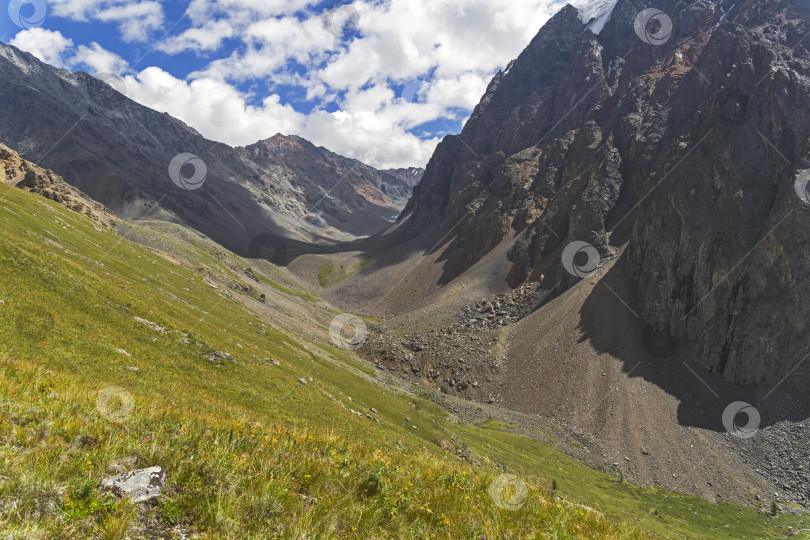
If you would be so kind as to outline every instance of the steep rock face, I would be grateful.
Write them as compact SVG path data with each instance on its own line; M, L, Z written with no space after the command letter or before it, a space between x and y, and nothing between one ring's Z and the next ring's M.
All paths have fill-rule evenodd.
M424 169L416 167L407 167L409 168L390 169L381 171L381 183L380 190L389 197L397 201L403 200L403 206L410 198L413 193L414 187L420 183L424 173Z
M808 167L808 75L808 4L781 0L656 2L672 25L672 34L659 45L651 44L660 28L654 24L638 34L633 24L647 4L636 0L619 0L598 36L586 29L576 10L569 5L549 21L522 54L492 81L485 95L459 136L446 138L438 147L400 220L407 235L439 229L454 238L443 253L445 282L457 277L500 242L514 242L509 253L511 286L533 279L558 294L579 280L560 264L564 248L576 240L593 245L602 259L612 256L615 248L629 243L626 273L636 297L629 299L654 329L695 340L695 354L704 365L738 384L776 384L810 351L806 295L808 212L793 187L798 175ZM808 372L799 367L788 384L806 388Z
M190 127L164 113L157 112L133 102L107 84L84 73L56 69L11 46L0 44L0 140L32 161L56 171L69 182L125 219L147 217L183 221L233 250L246 255L253 238L278 236L313 242L347 239L373 234L391 222L409 194L399 179L295 138L276 137L276 153L262 156L257 144L254 152L206 140ZM172 159L182 153L197 155L205 165L206 180L199 190L184 190L174 184L167 173ZM296 166L307 163L309 177ZM183 175L193 175L195 170L183 170Z
M806 55L796 55L791 51L807 31L808 5L803 13L779 10L780 4L748 2L734 12L733 23L718 28L696 64L707 79L692 78L684 82L672 100L673 127L684 141L706 140L695 151L696 157L672 173L641 209L633 231L627 277L641 286L637 302L645 319L659 329L696 341L695 355L711 370L721 372L734 383L774 385L790 373L788 385L806 390L810 369L802 362L810 350L810 279L810 225L806 184L801 185L802 197L794 188L803 171L810 169L810 63Z

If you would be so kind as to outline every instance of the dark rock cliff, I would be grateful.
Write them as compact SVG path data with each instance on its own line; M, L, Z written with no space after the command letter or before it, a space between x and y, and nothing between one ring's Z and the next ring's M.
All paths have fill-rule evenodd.
M455 237L444 253L444 282L456 278L500 242L510 241L510 285L536 279L559 294L579 279L560 264L565 247L576 241L590 243L603 261L626 245L624 271L635 296L629 300L653 329L694 341L696 358L734 383L774 385L790 373L789 387L806 389L810 372L800 361L810 352L808 301L810 212L794 186L810 166L810 23L810 3L794 0L644 2L619 0L599 36L587 29L575 8L568 6L551 19L519 57L494 79L460 135L446 138L439 146L400 219L408 235L440 230ZM636 31L634 25L640 13L651 6L664 13Z

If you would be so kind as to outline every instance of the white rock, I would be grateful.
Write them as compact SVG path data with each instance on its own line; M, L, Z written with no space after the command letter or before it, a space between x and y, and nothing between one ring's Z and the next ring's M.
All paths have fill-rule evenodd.
M118 475L106 478L101 482L102 486L110 491L117 496L130 498L133 502L143 502L160 496L162 487L164 486L166 479L165 473L161 467L156 466L143 469L139 469Z

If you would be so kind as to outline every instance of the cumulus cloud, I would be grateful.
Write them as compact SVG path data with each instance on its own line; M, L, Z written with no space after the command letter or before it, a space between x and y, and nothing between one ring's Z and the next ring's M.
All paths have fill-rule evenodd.
M91 74L106 73L117 75L123 73L128 67L128 63L121 57L105 49L95 42L88 45L80 45L70 60L71 65L75 67L86 67Z
M185 51L192 51L196 52L217 50L220 47L224 39L233 37L235 30L234 26L228 21L223 20L215 21L210 20L205 22L202 26L189 28L177 36L170 37L159 43L157 48L169 54L176 54Z
M119 74L128 69L128 63L118 55L105 49L95 42L88 45L82 44L75 48L72 40L64 36L61 32L38 28L19 31L10 41L10 44L22 50L29 52L44 62L61 68L82 69L93 74L102 73Z
M73 41L67 38L57 31L52 31L41 28L34 28L21 31L12 38L9 43L14 46L31 53L43 62L62 68L67 67L65 56L66 52L73 47Z
M341 110L330 113L320 109L307 114L298 113L293 107L281 103L279 96L271 95L257 105L249 105L245 96L227 83L209 78L202 78L189 81L180 80L160 68L151 67L125 78L128 97L162 112L166 112L190 124L205 137L235 145L247 145L278 133L297 134L339 153L351 156L370 164L384 168L426 163L439 140L423 140L407 131L396 122L396 116L385 110L385 105L394 97L388 88L375 88L350 96L351 103L345 108L352 113Z
M103 22L117 22L123 39L129 42L147 41L152 31L160 27L163 22L163 10L161 5L154 1L144 1L135 3L127 2L119 4L106 6L94 12L94 17Z
M192 81L216 80L236 84L257 80L300 87L308 100L314 102L312 111L304 116L272 107L271 114L280 114L277 125L296 125L296 133L334 150L379 166L425 164L436 146L438 133L424 135L421 126L439 121L439 125L454 125L478 103L491 77L526 46L545 20L565 4L564 0L468 0L462 4L445 0L423 0L357 1L345 8L357 12L356 32L344 38L324 13L312 11L313 2L263 2L248 0L211 1L195 0L187 11L195 23L179 35L158 45L163 52L216 51L227 37L239 40L243 46L232 49L189 76ZM248 125L227 142L250 135L267 136ZM269 118L256 109L243 108L255 116L254 126ZM332 103L340 109L334 113L323 110ZM206 134L200 120L189 122Z

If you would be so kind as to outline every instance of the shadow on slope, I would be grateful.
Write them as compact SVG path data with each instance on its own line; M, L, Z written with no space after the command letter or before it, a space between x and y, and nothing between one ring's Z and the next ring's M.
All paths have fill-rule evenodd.
M583 334L579 342L588 340L600 353L608 353L623 362L623 370L630 377L641 377L654 384L679 400L677 421L681 425L701 428L719 432L726 431L722 419L726 406L738 400L754 405L761 415L760 427L770 426L783 421L801 421L810 417L810 399L804 396L793 394L779 387L739 387L725 381L722 374L709 372L694 361L692 352L694 344L688 340L675 340L666 331L648 327L634 310L629 291L631 285L625 281L624 270L627 256L626 251L600 280L585 300L580 312ZM745 425L745 416L738 419Z

